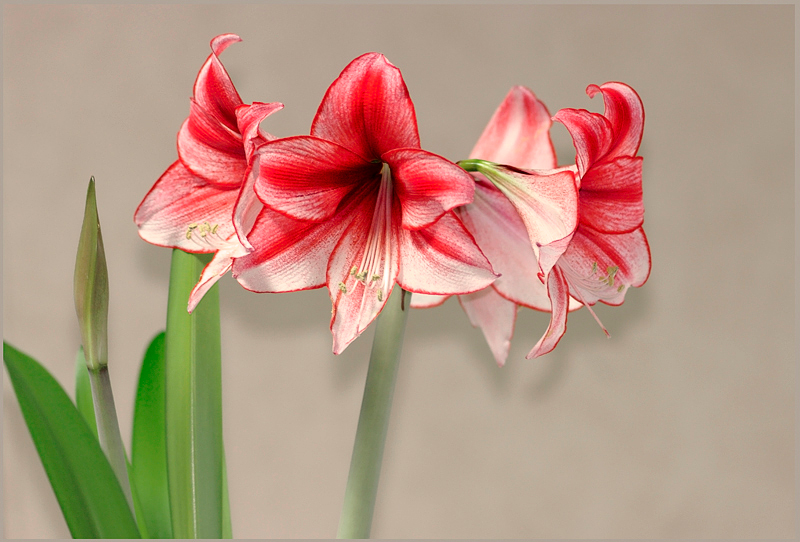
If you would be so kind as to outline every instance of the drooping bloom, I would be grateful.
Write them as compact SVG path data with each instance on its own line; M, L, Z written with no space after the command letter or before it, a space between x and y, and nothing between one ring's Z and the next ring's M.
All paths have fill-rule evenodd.
M383 308L395 283L407 291L440 294L468 293L484 288L496 278L489 263L452 209L472 201L475 186L470 175L446 159L421 149L414 108L399 70L378 53L369 53L354 59L328 89L312 124L310 135L286 138L265 143L256 150L259 170L254 190L265 206L248 237L256 250L234 262L234 275L246 289L262 292L282 292L327 286L333 303L331 326L334 353L339 353L362 332Z
M641 286L647 281L651 267L650 249L643 228L644 209L642 195L642 158L637 155L643 134L644 110L641 99L631 87L622 83L610 82L599 86L589 85L586 91L590 98L601 92L606 109L603 115L575 109L561 109L553 118L564 124L572 136L576 151L576 165L579 178L580 219L578 227L567 248L554 267L547 283L553 310L548 334L529 352L528 357L537 357L552 350L566 329L568 294L581 302L594 314L591 308L598 301L615 306L622 304L628 288Z
M242 40L235 34L223 34L211 40L212 53L201 68L195 82L189 117L185 120L178 134L178 158L157 181L136 210L134 220L143 239L153 244L194 253L216 253L204 270L189 299L188 308L190 313L214 283L230 269L234 259L247 253L252 248L245 237L262 206L253 192L254 181L248 161L255 147L275 137L260 130L259 123L270 114L283 107L281 103L262 103L244 104L218 56L231 44Z
M491 164L488 177L478 172L472 173L476 183L476 194L472 203L455 210L489 259L495 271L501 275L489 288L459 297L459 301L474 326L481 328L498 365L504 365L510 346L518 305L549 312L551 307L546 288L539 277L546 275L569 241L577 223L577 189L573 172L568 169L556 169L556 157L549 133L552 122L550 115L543 103L528 88L517 86L512 88L493 115L468 158L513 165L513 169ZM430 307L442 303L447 297L414 295L411 307ZM571 310L581 305L574 301Z
M537 357L552 351L566 330L567 313L586 304L588 309L598 301L613 305L620 305L628 288L642 286L650 271L650 253L642 227L643 219L641 157L636 157L643 130L644 113L641 101L633 89L621 83L607 83L599 87L592 85L586 89L590 97L602 91L607 108L604 115L571 109L560 110L553 118L565 124L573 137L577 151L576 165L549 171L575 171L579 189L575 232L551 244L549 251L526 250L525 228L530 241L527 249L535 249L537 241L529 226L544 216L507 189L502 191L509 199L482 189L480 174L473 173L478 183L474 203L456 210L489 258L495 270L503 275L490 288L459 298L473 325L481 327L499 365L504 363L512 336L517 305L552 312L547 331L526 357ZM550 120L545 108L527 89L515 87L497 111L470 156L523 168L554 168L556 161L549 137ZM503 189L507 177L533 180L522 172L481 162L476 168ZM432 306L444 299L416 295L411 306Z

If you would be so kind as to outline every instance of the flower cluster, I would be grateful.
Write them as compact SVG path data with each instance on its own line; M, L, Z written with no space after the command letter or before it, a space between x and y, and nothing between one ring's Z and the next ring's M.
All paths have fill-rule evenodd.
M197 253L215 253L189 299L190 312L208 289L229 269L244 288L257 292L288 292L327 286L333 305L331 324L334 353L340 353L378 316L395 284L414 294L412 307L431 307L456 294L473 325L481 327L499 366L506 360L518 305L552 313L550 325L527 357L537 357L552 350L566 330L567 312L600 301L614 306L622 303L627 288L643 285L650 271L650 254L642 226L641 158L636 156L642 135L644 114L638 94L622 82L587 87L589 97L601 92L606 106L604 115L566 108L552 116L529 89L514 86L493 116L467 160L455 163L421 148L414 107L400 71L381 54L367 53L353 60L327 90L308 134L278 139L258 128L282 103L243 103L218 57L238 36L226 33L211 41L212 53L197 75L189 116L178 133L178 158L153 186L134 216L142 238L151 243ZM559 168L549 133L553 119L566 125L577 150L576 164Z

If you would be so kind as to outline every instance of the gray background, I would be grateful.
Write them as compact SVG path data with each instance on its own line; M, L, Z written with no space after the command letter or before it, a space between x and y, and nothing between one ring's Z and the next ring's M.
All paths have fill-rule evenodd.
M521 310L508 366L497 369L479 331L472 329L456 301L409 316L373 531L375 537L642 537L742 538L794 536L793 192L794 114L794 6L87 6L6 6L4 11L3 306L4 338L41 361L72 391L74 353L80 343L72 299L72 274L87 180L95 175L111 282L110 367L124 438L129 443L135 382L145 343L164 326L169 252L139 240L131 215L153 182L176 157L175 134L188 112L192 83L216 33L235 32L245 39L221 55L244 101L283 101L287 107L262 125L277 137L306 133L326 88L351 59L366 51L381 51L402 70L416 108L424 148L455 160L464 159L511 84L528 85L554 113L563 106L602 111L602 103L583 94L587 84L619 79L633 86L645 101L644 168L645 228L652 248L653 271L645 287L629 292L624 306L596 309L613 336L608 341L585 310L570 315L568 333L553 354L528 362L523 357L546 327L547 315ZM236 537L330 537L336 531L371 342L371 329L337 358L332 355L326 290L276 295L249 294L228 276L221 281L225 438ZM6 538L69 536L6 378L4 384L3 465ZM552 131L561 164L575 160L567 130L557 125Z

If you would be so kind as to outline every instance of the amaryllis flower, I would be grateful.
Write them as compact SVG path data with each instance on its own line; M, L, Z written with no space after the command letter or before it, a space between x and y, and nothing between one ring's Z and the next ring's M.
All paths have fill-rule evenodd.
M262 206L255 196L252 187L255 178L249 174L248 160L255 146L275 137L260 131L259 123L270 114L283 107L281 103L262 103L244 104L218 57L229 45L242 40L234 34L223 34L211 40L212 53L201 68L196 80L189 115L178 133L178 158L156 182L139 206L134 217L141 237L150 243L194 253L217 253L204 270L189 299L188 308L190 313L214 283L231 268L234 258L244 255L252 248L245 237Z
M481 328L498 365L504 365L510 346L518 305L549 312L551 307L546 288L539 276L544 276L566 246L577 223L577 190L572 170L556 170L556 156L550 137L551 116L542 102L528 88L517 86L512 88L489 122L469 156L472 160L477 159L516 166L512 168L491 165L489 178L478 172L472 173L476 183L474 202L455 210L489 259L495 271L502 274L489 288L459 297L459 301L474 326ZM411 307L431 307L443 302L447 296L414 295ZM581 304L573 301L571 309L579 308Z
M263 292L280 292L327 286L333 303L331 326L337 355L368 326L384 306L395 283L407 291L437 294L467 293L484 288L496 278L489 263L452 209L473 201L474 181L464 170L441 157L421 149L414 108L399 70L378 53L367 53L351 62L329 88L312 123L311 134L267 142L257 149L259 175L255 185L256 196L266 205L248 237L255 250L234 263L234 275L246 289Z
M584 304L606 331L590 307L599 301L611 305L622 305L627 288L643 286L649 275L651 266L649 246L642 227L644 215L642 195L642 158L636 156L643 135L644 109L638 94L629 86L619 82L610 82L599 86L590 84L586 91L590 98L601 92L606 109L603 115L575 109L562 109L553 117L565 125L572 136L576 150L576 164L579 177L580 218L578 227L567 248L556 264L548 280L548 293L553 305L553 313L548 334L534 348L527 357L535 357L551 351L565 331L567 299L569 294Z

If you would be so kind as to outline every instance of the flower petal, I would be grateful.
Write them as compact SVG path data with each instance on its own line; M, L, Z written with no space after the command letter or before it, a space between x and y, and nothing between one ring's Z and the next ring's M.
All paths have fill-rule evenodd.
M609 82L599 86L590 84L585 91L591 98L599 92L603 95L605 110L604 115L611 123L614 139L607 160L620 156L635 156L638 151L643 134L644 116L644 108L640 97L631 87L623 83L615 82Z
M282 103L268 103L254 102L253 104L238 106L235 111L238 130L242 135L246 155L249 159L256 147L265 142L274 140L275 136L262 131L259 125L268 116L284 107Z
M178 136L178 155L189 170L211 182L222 184L240 184L247 165L244 159L244 152L241 137L238 131L235 109L243 103L218 56L231 44L242 40L236 34L224 34L212 39L211 46L213 51L199 71L194 87L189 116L180 129Z
M391 149L408 147L419 148L420 144L414 107L399 69L390 63L383 55L376 53L367 53L353 60L330 86L319 107L311 128L311 135L337 143L368 160L377 158Z
M548 294L551 300L551 319L546 332L533 348L525 357L528 359L539 357L552 351L557 345L566 330L567 319L569 300L569 291L566 280L559 267L557 266L552 268L548 276Z
M259 172L258 159L257 155L244 174L244 183L241 189L233 211L233 223L240 242L248 251L252 251L253 247L248 240L247 236L263 206L256 196L254 186ZM250 158L256 146L274 138L272 135L261 131L259 125L267 116L283 107L281 103L271 103L267 104L257 102L251 105L239 106L236 111L238 125L244 140L246 155Z
M573 296L590 305L600 301L610 305L620 305L624 300L625 293L630 286L639 287L648 279L651 264L649 246L642 227L624 234L606 234L581 226L576 232L569 247L558 262L558 267L563 270Z
M580 223L600 232L609 233L623 233L632 231L642 225L644 216L644 208L642 196L642 157L621 156L610 162L604 161L592 167L582 179L579 195L580 203Z
M437 220L449 210L472 201L474 192L474 182L471 176L457 165L437 155L418 149L397 149L386 153L381 157L390 167L395 188L395 192L399 198L402 209L402 226L407 229L418 229L428 226Z
M246 158L241 136L214 119L196 103L192 102L190 106L190 115L183 123L178 134L178 156L189 170L210 182L220 185L234 186L240 184L247 166Z
M544 104L536 98L535 94L524 86L513 86L492 117L469 156L470 159L481 159L499 163L512 165L524 169L553 169L557 165L555 151L549 133L552 122L550 114Z
M255 186L256 193L261 201L268 206L295 219L313 221L324 221L333 216L343 198L356 188L367 189L373 184L376 191L382 164L369 162L338 144L311 136L296 136L268 142L258 148L254 153L259 156L259 174Z
M545 286L537 276L539 265L525 226L515 208L501 192L487 181L479 180L475 185L475 197L472 203L456 210L457 214L491 263L492 269L501 276L491 285L505 298L534 309L546 311L550 311L550 303Z
M495 166L480 169L509 200L516 209L525 225L531 244L538 261L540 278L545 277L566 247L578 221L578 193L574 173L567 168L559 170L539 171L526 171L504 166Z
M437 295L418 293L414 293L411 298L410 306L413 308L430 308L439 306L445 302L450 296L448 295Z
M566 108L560 110L554 115L553 119L563 123L571 135L576 151L576 160L579 177L583 177L587 170L606 155L612 147L614 134L611 123L601 115L584 110Z
M139 234L144 240L156 245L173 248L179 248L191 253L206 253L213 252L229 244L229 237L234 234L231 215L234 203L239 193L237 189L224 189L206 182L189 171L180 161L175 161L158 180L145 197L135 212L134 220L139 229Z
M382 232L390 237L380 245L381 249L371 254L374 268L381 270L380 276L367 274L361 281L357 274L365 260L369 259L367 252L369 235L371 231L376 200L365 198L358 208L351 213L353 220L341 236L328 262L327 283L333 306L331 329L333 336L333 352L338 355L356 338L360 335L377 316L387 301L397 278L399 262L397 232L400 228L390 227ZM392 210L391 224L398 224L400 219L399 205L395 203Z
M348 223L346 214L337 214L337 219L319 223L295 220L273 210L265 207L261 211L248 235L248 239L254 248L252 252L236 259L233 266L233 275L245 289L257 292L287 292L321 287L325 284L328 261L332 251Z
M234 261L234 257L230 251L220 250L215 255L211 261L204 269L198 282L192 290L189 297L188 304L188 312L191 314L203 297L218 280L226 273L230 270Z
M505 299L491 288L486 288L477 292L459 296L459 301L473 326L481 329L498 366L504 366L510 349L510 341L513 335L517 311L516 304Z
M240 37L234 34L225 34L215 37L211 42L212 53L201 68L195 82L193 95L196 102L207 112L230 130L235 131L237 127L235 112L236 107L243 103L228 74L218 57L229 45L241 41Z
M399 227L400 259L401 263L397 281L404 289L413 292L432 294L460 294L473 292L485 288L496 279L490 264L460 220L451 211L431 226L418 230L407 230Z

